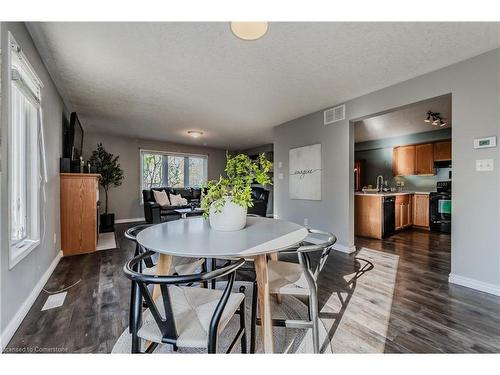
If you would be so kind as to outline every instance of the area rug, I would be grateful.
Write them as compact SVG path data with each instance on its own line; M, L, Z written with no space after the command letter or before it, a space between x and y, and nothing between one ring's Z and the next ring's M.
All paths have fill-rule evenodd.
M117 248L117 246L114 232L108 232L106 233L100 233L98 239L98 241L96 249L98 251Z
M281 327L273 327L274 347L274 353L313 353L312 337L312 333L311 329L296 329ZM292 296L282 296L282 303L278 304L274 296L271 296L273 318L280 319L307 319L308 314L306 305L298 299ZM219 337L218 348L218 353L225 353L239 327L239 315L233 317ZM240 285L245 285L246 305L247 347L250 348L250 325L252 290L252 283L248 282L235 282L234 289L237 292ZM130 353L131 343L131 337L127 328L118 339L111 353ZM320 324L319 331L320 345L328 340L327 332L324 326ZM175 353L203 353L207 350L186 348L181 348ZM171 353L172 349L171 345L161 345L155 351L155 353ZM262 353L260 330L260 326L257 326L257 353ZM322 352L327 353L332 353L331 345L323 345ZM232 352L237 354L241 352L240 344L238 343L234 348ZM218 283L217 288L224 288L223 283Z
M354 256L354 262L351 270L347 267L341 266L329 273L328 277L329 283L320 285L323 289L321 293L322 297L320 303L320 318L327 329L330 340L327 344L331 346L334 353L383 353L390 321L393 297L399 260L399 256L362 247Z

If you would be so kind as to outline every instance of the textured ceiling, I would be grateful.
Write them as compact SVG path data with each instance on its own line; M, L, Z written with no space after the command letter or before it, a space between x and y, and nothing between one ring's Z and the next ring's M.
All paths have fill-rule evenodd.
M419 103L411 104L402 108L383 114L368 118L354 123L355 142L361 142L399 136L438 130L452 126L451 109L451 94L427 100ZM439 113L446 125L442 127L438 126L434 126L423 121L427 117L426 113L430 110Z
M500 23L271 23L267 34L259 41L245 42L231 35L228 23L29 23L28 28L69 109L78 112L85 128L109 133L234 149L242 149L272 141L272 126L440 68L496 48L500 47ZM201 130L206 134L200 139L190 139L185 132L191 129Z

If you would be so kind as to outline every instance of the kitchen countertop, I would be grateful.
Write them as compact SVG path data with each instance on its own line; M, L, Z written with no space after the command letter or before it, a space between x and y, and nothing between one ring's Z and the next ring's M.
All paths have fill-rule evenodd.
M387 196L395 196L402 195L421 194L425 194L427 195L431 192L415 191L410 191L394 192L390 192L370 193L364 193L360 191L356 192L355 191L355 195L377 196L382 196L380 197Z

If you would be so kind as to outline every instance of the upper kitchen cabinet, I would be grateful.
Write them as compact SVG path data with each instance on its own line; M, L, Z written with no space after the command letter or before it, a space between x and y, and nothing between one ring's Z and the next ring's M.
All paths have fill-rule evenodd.
M393 175L397 176L415 175L415 145L410 145L406 146L395 147L393 150Z
M434 161L447 161L451 160L451 140L446 141L438 142L434 143Z
M434 145L431 143L428 144L420 144L415 146L415 174L420 175L434 175Z

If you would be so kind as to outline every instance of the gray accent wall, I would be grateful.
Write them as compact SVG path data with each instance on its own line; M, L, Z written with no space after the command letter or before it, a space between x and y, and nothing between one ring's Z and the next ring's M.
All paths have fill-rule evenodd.
M54 263L60 250L59 179L59 158L61 154L62 142L62 119L64 108L63 102L36 49L23 23L13 22L3 22L1 26L2 67L1 74L2 78L1 87L1 132L2 136L1 151L1 224L0 228L1 248L1 319L2 345L6 344L4 336L7 328L16 328L15 319L24 318L18 313L29 305L30 296L48 270ZM8 105L9 101L8 92L8 78L7 53L8 47L7 40L8 30L12 33L44 85L42 92L42 106L45 134L48 181L46 188L46 201L42 216L45 226L45 234L41 239L41 244L11 269L9 269L9 260L7 216L8 199L7 192L7 143Z
M475 137L498 136L500 123L500 49L473 58L346 102L346 120L324 126L322 110L277 126L274 130L275 175L281 172L285 175L282 180L275 178L275 213L281 218L301 223L306 216L311 226L332 231L338 236L340 244L350 249L354 243L354 210L353 181L354 143L352 122L368 116L444 94L452 94L453 137L452 142L453 176L453 211L451 269L450 281L500 294L500 197L499 148L473 150L473 141ZM323 201L290 200L288 189L288 149L321 142L323 153ZM496 170L489 172L475 172L476 159L494 159ZM277 167L280 161L284 164L281 170Z
M439 141L437 140L452 139L451 129L443 129L441 130L425 132L396 137L387 138L371 141L355 143L355 160L364 160L364 185L371 185L376 186L376 177L381 174L391 187L396 187L396 181L401 181L405 184L404 189L408 190L423 191L435 191L437 181L448 180L450 168L438 168L434 176L420 176L418 175L394 177L392 171L393 147L421 143Z
M140 149L159 151L193 154L208 155L208 179L218 179L220 175L224 173L226 158L226 150L205 147L139 139L95 132L85 132L84 138L84 159L87 160L100 141L107 151L119 156L119 161L124 172L125 177L121 186L115 188L111 188L109 192L109 209L110 213L115 213L115 219L119 220L140 218L144 218L143 206L141 201L140 182ZM101 188L100 196L103 208L104 204L104 193Z

